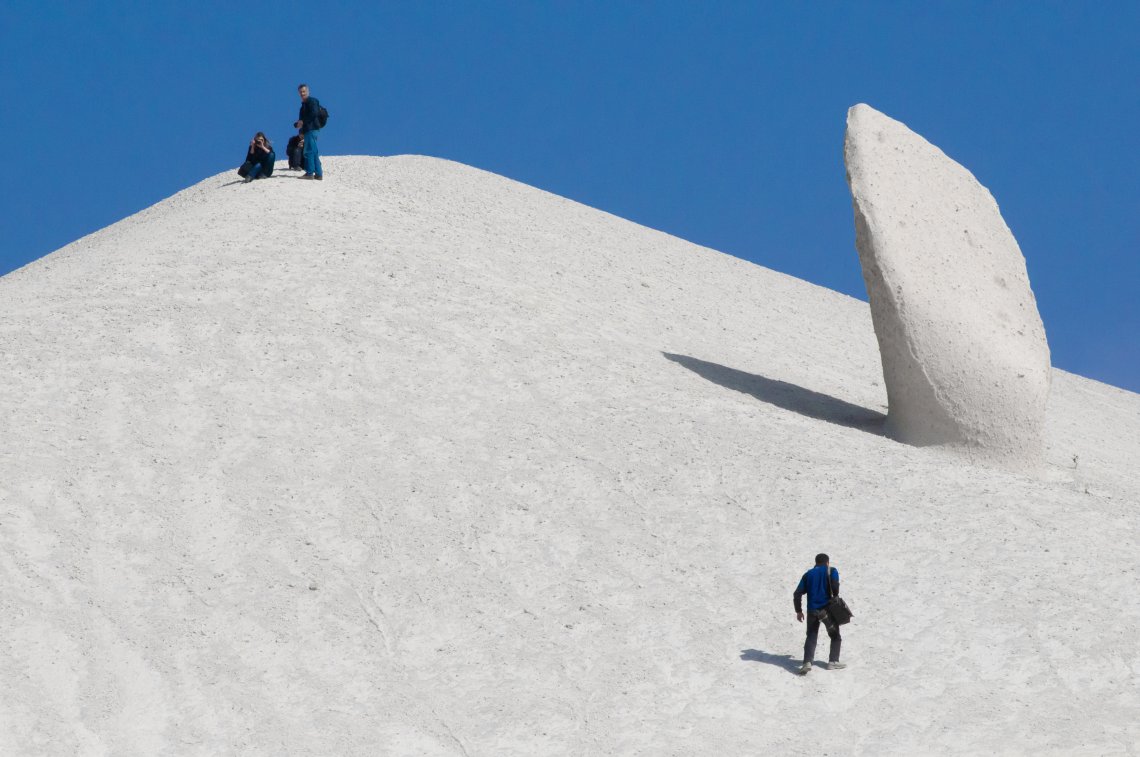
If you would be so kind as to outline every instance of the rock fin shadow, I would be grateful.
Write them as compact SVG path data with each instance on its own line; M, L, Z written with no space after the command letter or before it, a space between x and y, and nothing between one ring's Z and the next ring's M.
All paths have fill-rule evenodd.
M838 399L794 384L757 375L687 356L663 352L664 357L692 371L703 378L726 388L752 396L764 402L812 418L882 436L884 432L885 414Z

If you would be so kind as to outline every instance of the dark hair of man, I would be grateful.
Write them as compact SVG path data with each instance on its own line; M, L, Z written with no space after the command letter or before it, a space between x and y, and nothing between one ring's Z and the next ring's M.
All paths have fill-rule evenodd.
M815 558L815 566L826 565L829 563L829 556L824 553L818 553Z
M299 90L308 88L308 85L304 83L298 85L298 92Z

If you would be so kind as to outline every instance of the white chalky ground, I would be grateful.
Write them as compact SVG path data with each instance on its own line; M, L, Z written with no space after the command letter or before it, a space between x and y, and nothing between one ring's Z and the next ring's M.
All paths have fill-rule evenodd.
M287 174L245 186L223 173L0 279L0 755L388 755L1131 754L1140 740L1140 515L1140 396L1056 370L1047 418L1047 467L1037 476L1005 474L877 435L886 397L867 304L475 169L424 157L331 157L323 184ZM857 618L844 629L846 670L793 675L803 645L790 594L819 550L830 552Z

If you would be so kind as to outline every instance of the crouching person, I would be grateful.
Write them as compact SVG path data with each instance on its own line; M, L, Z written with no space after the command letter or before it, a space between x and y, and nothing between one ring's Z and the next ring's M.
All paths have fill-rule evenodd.
M304 135L300 132L289 139L287 147L287 153L289 164L288 166L290 170L304 170L304 158L303 154L304 148Z
M250 142L245 161L237 172L248 182L258 178L269 178L272 174L276 158L272 145L263 132L257 132Z

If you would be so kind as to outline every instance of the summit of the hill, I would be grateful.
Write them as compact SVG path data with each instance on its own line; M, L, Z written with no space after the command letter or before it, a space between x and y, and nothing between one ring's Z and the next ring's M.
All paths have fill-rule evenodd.
M1140 397L1057 371L1048 416L1045 479L970 467L955 458L893 442L879 433L886 401L867 304L484 171L432 158L327 157L324 182L296 181L288 172L246 185L223 173L0 279L0 581L3 585L0 752L18 754L745 754L796 751L810 722L815 748L879 753L1122 750L1135 739L1137 652L1126 640L1140 618L1135 593ZM816 551L831 553L857 621L844 630L846 669L805 681L790 674L803 643L790 595ZM1113 613L1088 613L1093 596Z

